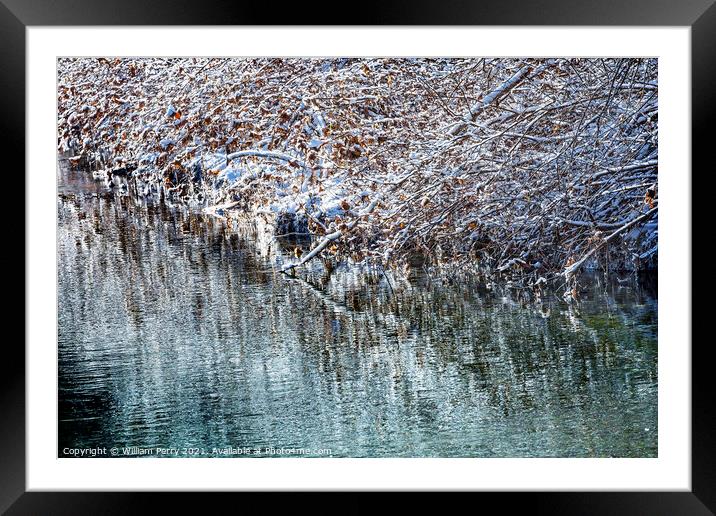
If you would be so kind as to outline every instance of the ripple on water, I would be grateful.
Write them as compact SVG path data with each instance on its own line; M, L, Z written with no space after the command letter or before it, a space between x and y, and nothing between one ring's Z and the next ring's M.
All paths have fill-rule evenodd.
M383 286L333 280L321 288L276 274L251 249L251 242L229 235L220 223L207 224L200 214L112 197L84 178L64 178L58 197L59 363L59 448L105 446L330 448L334 456L503 456L657 456L657 298L648 285L594 287L578 309L553 301L538 307L500 301L469 286L394 285L394 294Z

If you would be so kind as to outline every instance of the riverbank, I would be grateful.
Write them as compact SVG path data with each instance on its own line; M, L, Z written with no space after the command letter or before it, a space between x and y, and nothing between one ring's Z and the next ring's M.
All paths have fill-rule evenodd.
M658 91L655 59L92 59L61 59L58 63L59 151L69 156L69 163L110 186L138 196L155 196L175 202L210 205L209 211L233 224L252 225L269 240L282 235L303 237L278 251L276 265L285 271L334 263L349 263L408 273L415 269L482 276L535 289L552 280L562 281L569 296L581 267L621 271L657 267L658 233Z

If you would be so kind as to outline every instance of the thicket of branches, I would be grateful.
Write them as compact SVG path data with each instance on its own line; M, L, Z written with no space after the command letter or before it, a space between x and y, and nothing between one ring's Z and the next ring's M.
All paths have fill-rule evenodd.
M132 193L223 205L218 214L282 221L276 231L309 232L318 238L303 255L284 263L287 270L319 255L392 266L442 267L522 278L533 285L557 276L569 278L582 266L635 269L656 264L658 187L657 177L658 97L656 59L107 59L85 58L58 61L59 150L69 155L74 166L87 169L116 186L126 174Z

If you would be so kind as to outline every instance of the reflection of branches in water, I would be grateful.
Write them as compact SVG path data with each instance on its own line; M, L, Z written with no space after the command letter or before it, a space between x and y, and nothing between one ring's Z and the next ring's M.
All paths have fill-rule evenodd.
M424 368L426 355L431 355L443 367L457 366L472 373L476 382L489 393L489 403L500 405L507 414L513 402L527 408L537 403L537 397L547 395L547 389L537 396L537 381L548 373L557 373L564 378L559 397L567 396L566 391L587 392L594 381L599 381L595 371L602 367L612 367L629 354L629 346L641 340L638 330L632 328L634 319L640 317L640 305L646 303L644 313L654 313L654 301L642 287L633 291L622 286L606 288L595 282L579 306L555 302L539 304L516 302L508 298L490 299L475 291L457 288L437 288L424 285L405 288L392 295L385 295L381 286L366 288L366 282L352 279L345 273L343 279L320 288L307 279L291 279L303 287L295 303L300 303L309 293L330 309L330 314L344 326L351 346L377 346L390 351L406 344L415 350L415 368ZM401 370L406 363L402 357L396 357L395 370ZM653 316L644 323L648 327L657 325ZM351 303L335 301L342 296ZM635 307L628 300L636 301Z
M223 367L240 367L242 371L263 371L269 357L287 370L314 371L317 376L296 379L312 383L304 388L326 394L338 406L354 402L356 387L362 392L379 392L387 407L405 407L418 419L447 417L450 412L479 406L501 418L539 407L555 418L564 406L579 406L586 418L600 409L598 393L605 389L633 397L641 384L656 385L655 300L646 284L606 285L594 279L577 305L569 306L551 298L540 305L490 293L472 284L444 286L417 276L413 281L394 281L390 289L381 275L370 282L340 267L327 276L307 274L291 278L275 273L254 251L251 240L226 230L223 222L193 212L121 199L71 197L60 200L60 250L64 265L81 264L60 274L62 288L77 292L77 298L61 298L68 303L98 302L96 307L83 305L85 311L106 319L122 317L111 304L119 291L123 299L128 332L146 333L157 322L191 323L197 341L214 343L197 353L211 363L230 353ZM171 333L177 329L158 327L155 331ZM154 357L140 367L150 367Z

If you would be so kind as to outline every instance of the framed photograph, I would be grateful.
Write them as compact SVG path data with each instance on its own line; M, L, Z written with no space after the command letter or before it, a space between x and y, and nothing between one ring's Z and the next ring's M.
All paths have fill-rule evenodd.
M421 491L528 492L519 501L552 512L587 513L712 514L716 504L707 346L692 346L692 170L709 170L716 15L712 0L684 3L638 0L622 5L552 1L509 4L365 5L347 25L325 18L323 5L277 13L209 2L1 2L4 135L25 176L25 346L8 345L3 404L1 508L11 514L127 513L164 491Z

